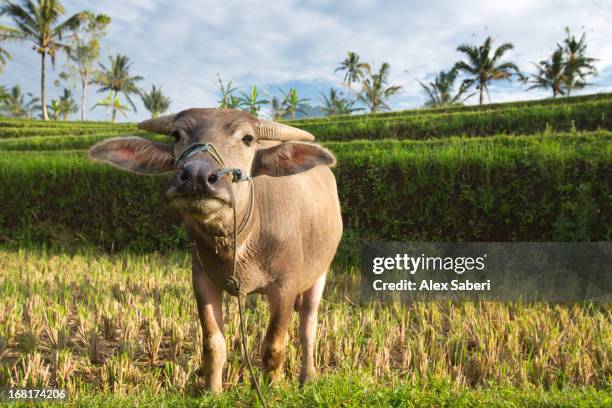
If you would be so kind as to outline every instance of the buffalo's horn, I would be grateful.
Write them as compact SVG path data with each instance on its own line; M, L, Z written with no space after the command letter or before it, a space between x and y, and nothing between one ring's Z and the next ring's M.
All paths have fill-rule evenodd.
M258 139L263 140L292 141L314 141L314 136L310 133L300 129L286 125L270 121L260 120L256 126L256 130Z
M172 130L175 114L169 114L150 119L141 122L136 126L140 129L148 131L154 133L166 135L170 135Z

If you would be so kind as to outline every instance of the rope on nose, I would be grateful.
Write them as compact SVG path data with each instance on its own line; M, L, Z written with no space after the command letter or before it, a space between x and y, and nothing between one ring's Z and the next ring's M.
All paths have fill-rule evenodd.
M208 152L222 168L225 168L226 166L220 154L214 146L210 143L204 143L198 142L192 144L188 146L176 157L175 162L175 168L179 162L184 160L193 155L200 152Z
M235 198L232 193L233 227L233 248L232 273L230 277L225 280L224 284L227 292L237 297L239 316L239 325L243 358L246 360L252 381L255 387L258 398L263 408L267 407L260 390L259 384L255 376L246 343L242 302L244 295L241 290L240 284L236 278L237 260L237 241L238 237L237 214ZM237 183L241 181L251 181L251 177L244 176L241 170L237 168L227 168L223 160L221 155L211 143L193 143L185 148L175 160L175 167L177 167L178 163L199 152L208 152L222 168L215 174L220 177L228 174L232 174L232 182ZM253 198L251 190L251 199Z

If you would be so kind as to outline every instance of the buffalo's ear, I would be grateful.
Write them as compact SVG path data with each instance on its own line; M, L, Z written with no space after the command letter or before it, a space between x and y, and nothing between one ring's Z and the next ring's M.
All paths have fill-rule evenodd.
M174 157L173 152L173 147L167 144L155 142L142 138L141 137L128 137L114 138L99 143L90 148L89 154L92 159L109 163L119 168L141 174L159 174L173 170Z
M336 162L335 158L332 153L320 146L315 144L295 142L287 142L265 149L257 150L251 171L252 176L266 175L274 177L285 176L300 173L319 165L334 166Z

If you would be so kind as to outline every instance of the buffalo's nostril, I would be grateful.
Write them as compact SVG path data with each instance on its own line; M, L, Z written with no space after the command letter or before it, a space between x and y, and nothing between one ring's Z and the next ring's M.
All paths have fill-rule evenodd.
M186 172L183 171L181 172L179 177L180 181L185 182L188 180L188 176L187 176Z
M210 174L208 178L208 182L211 184L215 184L218 180L219 178L217 174Z

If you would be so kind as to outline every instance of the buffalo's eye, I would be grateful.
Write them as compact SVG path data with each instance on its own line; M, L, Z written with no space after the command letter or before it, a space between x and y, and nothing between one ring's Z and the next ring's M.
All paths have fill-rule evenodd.
M243 143L247 146L250 146L252 143L254 139L255 138L251 135L245 135L242 139Z
M181 137L180 131L176 130L171 132L170 136L174 138L174 142L177 143L180 141Z

